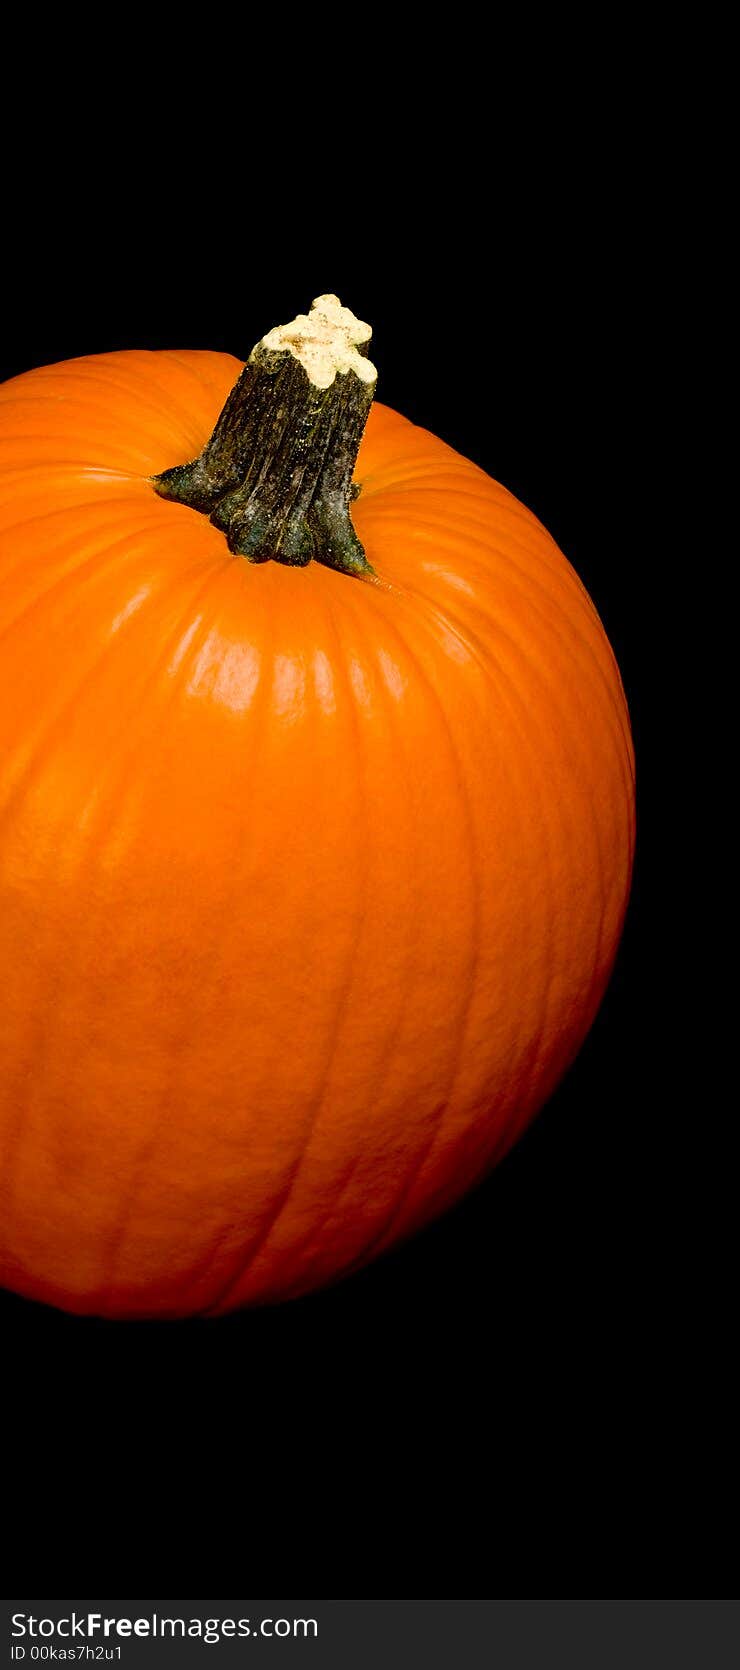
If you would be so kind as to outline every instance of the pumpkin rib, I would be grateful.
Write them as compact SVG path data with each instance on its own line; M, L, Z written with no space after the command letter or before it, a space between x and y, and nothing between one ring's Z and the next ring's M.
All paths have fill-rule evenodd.
M400 1000L394 1005L391 1030L377 1054L378 1067L367 1083L367 1105L375 1108L393 1068L393 1059L403 1027L404 1014L408 1007L410 982L412 967L412 935L407 931L402 969L402 987ZM345 1198L356 1172L359 1161L356 1154L349 1162L337 1193L315 1233L319 1241L329 1216L338 1217ZM359 610L354 597L343 599L344 611L351 609L360 638L366 642L368 664L372 656L372 648L369 642L369 627L367 619ZM398 737L395 709L396 704L391 701L385 705L392 733ZM346 660L344 664L349 700L355 703L356 697ZM365 1256L361 1252L352 1259L352 1268L362 1265ZM299 1255L304 1251L308 1238L304 1237L298 1248ZM408 769L406 764L404 775L408 785Z
M151 397L150 378L144 383L139 375L130 380L114 374L110 367L85 370L81 362L76 373L36 380L0 406L0 447L17 450L19 441L43 441L51 447L66 449L71 432L90 456L74 461L92 466L104 462L104 450L120 445L125 436L129 452L128 465L144 479L157 467L162 451L197 446L206 418L170 403L163 406ZM40 415L44 414L44 428L36 429ZM51 465L62 459L51 456L48 461ZM101 394L105 396L105 407L101 410Z
M562 599L551 593L529 574L526 578L528 591L542 592L546 607L538 612L546 627L565 647L562 631L552 614L554 604L570 626L575 640L580 648L584 650L596 669L627 745L629 741L623 728L624 721L606 675L606 668L594 654L589 645L589 639L575 621L569 618L569 612L564 608ZM467 534L468 544L480 544L486 555L500 559L501 555L518 578L506 582L510 589L531 604L531 600L517 583L520 577L524 577L524 569L505 558L505 554ZM441 532L434 523L430 523L430 537L436 548L455 550L455 545L453 537ZM476 595L476 609L486 615L487 622L496 626L500 620L501 608L486 611ZM480 573L482 580L487 578L487 567L481 563ZM610 664L610 672L615 669Z
M550 612L546 608L539 608L535 605L538 617L544 626L557 640L563 649L563 659L570 659L570 650L556 622L552 617L552 603L560 600L554 598L535 580L527 576L529 590L542 590L546 605L550 604ZM631 744L624 728L623 714L607 681L604 668L598 659L590 652L589 657L598 675L600 684L603 685L611 708L617 720L620 737L627 757L631 759ZM500 611L484 611L483 605L477 602L476 607L486 614L486 619L489 629L501 630ZM589 653L589 641L576 623L570 621L576 643ZM525 590L513 583L512 588L525 604L532 606L532 600ZM445 535L438 535L435 529L435 544L447 544ZM506 558L504 553L496 551L496 555ZM454 543L450 538L449 543L454 550ZM490 552L490 545L482 547ZM567 616L560 603L560 611Z
M103 1255L103 1270L97 1294L91 1296L91 1305L104 1294L106 1285L112 1280L116 1267L116 1261L125 1239L126 1227L148 1159L155 1155L158 1141L158 1129L147 1131L145 1141L133 1156L127 1187L123 1190L118 1219L112 1224L110 1243ZM187 614L200 602L219 575L211 571L205 581L201 581L188 601ZM119 756L118 763L119 785L124 791L127 787L128 762L124 762L122 770ZM108 824L113 823L115 810L121 811L112 800L108 807ZM158 1125L160 1130L169 1109L163 1106L160 1110ZM158 669L150 668L146 683L152 684L156 678ZM176 638L180 630L180 622L171 637ZM172 690L171 699L176 699L176 691ZM54 1014L53 1005L48 1012L50 1016ZM100 831L96 837L100 844ZM134 742L132 752L137 747Z
M93 568L93 573L89 576L90 580L99 583L101 578L100 565L101 546L97 545L88 558L67 569L38 593L34 597L19 613L8 621L0 631L0 642L28 625L29 619L34 616L39 606L48 603L51 597L63 592L69 580L73 580L78 583L82 571ZM123 535L104 548L109 556L114 552L118 561L122 547L127 555L131 535Z
M551 536L532 515L519 515L509 493L503 490L500 497L486 488L485 478L470 481L470 473L460 471L460 479L467 485L454 487L456 530L467 532L468 524L485 535L483 542L486 549L501 549L500 542L491 546L491 511L494 506L507 523L507 545L514 545L522 551L527 560L546 570L562 591L568 586L587 606L589 618L598 618L594 605L580 579ZM361 511L371 505L374 515L385 513L395 519L399 512L392 502L395 497L405 503L406 514L412 514L415 528L421 510L426 508L434 525L447 529L450 523L435 508L437 499L449 499L450 489L439 488L431 462L422 474L410 482L403 480L390 487L381 486L366 494L365 502L358 507ZM507 562L512 560L511 551L501 552ZM481 514L474 514L474 506Z
M165 357L186 372L192 388L204 390L211 398L220 396L222 380L204 379L192 365L167 353L144 350L131 352L126 350L116 353L82 356L74 360L32 370L2 386L2 405L10 405L18 396L17 389L24 398L28 385L50 390L50 397L59 399L59 387L74 380L87 386L103 386L109 393L114 381L112 374L128 370L133 374L129 379L116 379L120 391L132 397L132 416L134 420L139 399L146 401L147 394ZM169 422L173 411L171 375L155 385L166 398L165 416ZM240 363L225 355L235 369L230 371L232 383L241 368ZM188 408L180 406L180 419L188 423L190 418ZM228 392L229 382L223 379L223 393ZM143 355L147 356L145 366L138 363Z
M452 629L452 622L460 642L464 644L469 653L476 653L472 645L476 645L479 655L482 648L476 638L471 639L467 623L458 623L454 614L449 607L444 613L447 626ZM511 646L520 660L525 660L521 645L498 621L497 626L498 636ZM438 615L443 613L437 604L432 602L420 587L410 588L409 596L425 604L426 608ZM543 683L543 692L548 700L552 700L549 686ZM614 749L615 755L619 758L620 751L615 745ZM539 677L539 672L536 668L532 670L535 677ZM501 668L500 661L495 661L497 671ZM610 727L606 727L613 743L614 739L610 732ZM559 714L563 717L563 710L559 709ZM485 667L485 662L481 660L481 665Z
M58 737L71 711L75 708L83 690L94 686L101 666L106 660L110 652L110 646L106 643L97 653L71 691L67 690L59 707L54 713L51 723L46 726L42 735L37 736L24 767L14 783L0 810L0 832L6 823L11 813L17 814L19 805L27 795L39 772L44 770L50 751L52 737Z
M66 544L55 542L53 552L43 566L39 564L41 577L44 582L43 589L35 593L31 606L25 607L2 629L4 633L20 625L32 606L55 596L58 588L63 586L66 580L82 572L99 553L101 548L94 543L109 530L119 534L121 522L120 511L102 520L97 519L93 526L86 530L86 542L81 551L78 544L79 532L71 530ZM2 579L6 584L29 571L28 551L23 550L14 567L3 570ZM61 558L66 561L65 550L69 556L69 564L60 575L52 569L52 560ZM100 503L92 502L88 505L83 505L83 509L100 510ZM115 543L125 546L127 535L122 533ZM147 522L140 525L140 532L153 525ZM35 527L35 518L30 523L17 525Z
M479 483L469 484L469 477L462 470L456 480L468 483L466 488L456 484L443 490L437 486L432 464L412 480L402 479L389 486L379 484L371 490L369 486L357 508L361 513L370 508L374 516L385 514L391 519L398 518L399 510L392 500L400 500L406 517L413 518L415 532L420 508L415 500L420 500L422 512L426 508L434 526L448 528L448 520L435 509L436 499L447 500L452 492L456 502L455 527L458 533L467 530L468 523L486 534L485 547L490 550L490 514L492 507L519 531L515 533L510 529L507 541L520 547L528 559L547 571L563 590L566 580L588 606L589 617L596 615L593 603L579 578L552 538L535 518L518 516L511 504L508 492L499 499L494 493L484 493ZM470 504L481 507L481 515L474 515ZM459 539L455 549L460 556ZM525 541L525 532L532 537Z
M78 465L62 462L50 466L46 461L26 466L17 465L2 471L2 484L5 495L13 485L20 489L21 496L27 488L38 483L43 486L45 503L61 487L66 489L69 482L81 482L88 478L90 488L94 485L100 496L100 503L103 496L100 490L105 488L108 481L125 481L134 491L120 498L128 503L133 496L139 498L141 487L141 477L132 472L108 466ZM40 511L28 520L43 521L47 511ZM66 507L62 501L49 514L55 514ZM94 496L81 502L83 506L97 501ZM78 506L73 502L69 507L72 511ZM6 507L0 502L0 512Z
M463 521L466 515L471 514L470 505L494 505L511 522L532 536L532 549L541 561L545 561L545 550L563 556L555 541L536 516L524 506L501 484L495 482L476 466L461 458L459 468L440 469L438 457L431 455L410 474L410 459L403 462L400 456L395 464L395 471L404 470L402 476L396 473L391 481L367 478L367 497L391 501L396 497L405 498L421 492L432 501L449 499L451 490L456 500L456 520ZM573 571L579 587L583 584Z
M28 1059L28 1065L34 1062L38 1070L38 1064L44 1054L39 1039L35 1038ZM55 1011L55 1004L49 1003L43 1012L47 1034ZM19 1137L22 1132L24 1117L24 1109L20 1107L15 1124L15 1132ZM6 820L11 807L12 801L5 803L0 814L0 829ZM37 769L39 764L38 756L46 751L44 743L40 743L36 751L36 762ZM22 784L22 792L27 794L28 786L28 777ZM16 784L12 799L17 800L18 789L21 785ZM207 583L200 586L200 592L205 592ZM92 670L93 675L97 669L98 662ZM10 1124L11 1134L13 1133L13 1120ZM69 971L69 961L67 961L65 970ZM26 1075L29 1083L31 1078L30 1073ZM6 1153L6 1167L9 1161Z
M499 638L510 644L516 654L522 659L522 650L521 645L502 624L500 616L491 615L488 620L489 631L493 630ZM472 632L467 622L457 623L456 628L457 634L471 654L474 644L481 648L478 633ZM409 595L423 602L427 608L439 610L436 600L431 600L421 587L417 586L409 590ZM617 759L622 762L622 751L618 745L617 738L604 713L605 728L611 739ZM544 626L551 627L559 645L563 648L563 659L567 659L564 645L557 630L538 608L536 611ZM449 604L444 612L448 624L457 619ZM625 772L625 783L629 780Z
M310 1101L308 1112L303 1121L303 1128L297 1143L295 1157L284 1182L263 1221L256 1236L249 1241L225 1287L219 1290L207 1307L207 1315L221 1308L238 1289L254 1262L264 1250L292 1197L295 1185L302 1168L321 1106L326 1080L336 1050L352 972L353 950L356 946L356 935L350 947L340 991L335 1003L333 1018L328 1037L328 1043L318 1075L319 1084Z
M215 380L202 376L190 357L185 358L185 354L192 355L193 351L180 352L176 350L163 350L163 354L167 361L184 368L209 394L220 393L220 388ZM230 372L231 380L224 390L225 395L238 377L243 367L243 362L232 356L227 354L215 356L206 352L204 357L210 361L215 357L230 361Z
M560 614L567 618L570 612L566 605L577 599L582 607L582 613L591 629L595 624L602 625L592 601L575 572L554 543L547 535L552 560L545 560L541 551L541 541L530 544L509 530L506 550L499 536L494 543L470 534L462 517L460 527L465 527L467 539L472 548L480 546L496 559L497 563L527 582L534 589L541 593L546 603L556 605ZM602 664L595 645L586 634L583 625L579 626L574 619L572 623L574 632L598 666ZM556 588L550 591L538 576L531 572L533 562L556 582Z
M125 1241L127 1229L147 1165L156 1155L162 1129L172 1103L176 1103L176 1093L170 1065L168 1096L159 1106L155 1123L146 1133L144 1141L133 1155L128 1179L121 1193L121 1210L113 1224L111 1238L102 1258L103 1268L97 1300L104 1298L106 1289L110 1288L116 1275L121 1251ZM151 667L143 689L138 689L136 695L137 707L143 693L155 683L166 660L172 661L172 643L181 641L182 616L174 631L168 637L158 661ZM189 598L183 615L189 617L212 591L216 582L224 577L219 569L212 569L205 579L201 578ZM118 761L119 800L108 806L107 827L115 824L115 812L120 818L123 793L130 792L129 772L131 759L126 758L121 769L120 755ZM172 708L182 699L179 684L173 680L167 705ZM212 631L213 622L200 618L205 633ZM131 742L130 754L135 756L139 741L134 737ZM100 833L98 829L97 842L100 846Z
M400 1036L402 1024L402 1013L397 1013L391 1039L384 1046L380 1078L375 1078L372 1091L368 1082L367 1102L370 1107L377 1105L379 1091L392 1067L392 1052ZM339 1193L339 1199L345 1193L353 1177L356 1167L356 1160L347 1168ZM346 663L342 657L343 669L347 675L348 700L356 713L357 710L354 692L350 684ZM308 1152L308 1144L304 1144L301 1160L301 1167L305 1162ZM331 1203L330 1212L336 1214L338 1203L336 1197ZM406 966L409 970L409 961L410 941L407 941ZM299 1255L304 1249L306 1244L305 1239L299 1243L297 1250ZM388 705L388 711L393 717L394 699ZM261 1255L266 1251L266 1242L259 1250ZM249 1268L251 1275L255 1260L251 1259ZM318 1117L314 1124L314 1134L318 1123ZM407 991L409 983L407 979L404 983ZM359 1258L363 1259L364 1255L360 1253Z
M397 633L402 651L407 658L413 670L417 671L417 659L412 648L405 637ZM426 675L423 679L424 684L431 694L432 700L431 706L438 711L438 703L431 680ZM386 1057L383 1069L384 1078L392 1067L392 1058L389 1050L386 1046ZM417 1156L411 1155L411 1183L413 1184L417 1161ZM357 1262L362 1263L366 1261L366 1251L360 1253L352 1262L354 1266ZM373 1088L373 1094L368 1100L377 1102L378 1092L377 1082ZM345 1189L350 1179L352 1167L350 1173L345 1179ZM374 1234L370 1246L374 1244L378 1235ZM445 1108L443 1104L440 1110L444 1114ZM306 1151L304 1146L303 1158L305 1161ZM454 758L451 748L450 753L450 759ZM255 1261L252 1259L249 1270ZM220 1308L218 1303L213 1309ZM259 1251L265 1251L263 1246Z
M7 523L3 521L1 530L3 534L14 531L18 527L27 528L48 522L57 517L65 517L73 512L90 508L96 508L104 502L106 506L123 504L130 506L133 498L121 496L120 498L88 498L69 505L61 505L42 512L32 517L22 516L16 523ZM14 572L22 570L24 560L20 560L15 569L2 570L3 577L12 576ZM118 520L118 509L113 520Z
M508 490L502 487L498 493L490 490L500 484L493 483L473 466L448 473L449 480L442 478L432 458L413 475L405 473L390 482L377 482L372 477L362 483L367 499L388 501L392 514L398 514L390 502L395 498L405 499L422 492L425 498L448 499L452 491L456 500L491 506L533 536L531 551L536 560L560 578L561 563L566 560L552 537L534 515L518 504ZM572 565L568 564L578 585L593 608L591 601ZM560 560L560 564L548 561L544 551L550 548ZM464 524L466 511L457 510L456 523ZM481 479L472 476L473 469ZM489 525L484 517L483 526Z
M271 1237L278 1229L304 1171L320 1124L344 1023L350 1010L350 996L357 977L357 967L363 924L366 917L367 890L361 864L356 867L355 874L363 880L357 897L363 900L363 908L354 912L356 927L347 949L344 969L335 1006L334 1022L318 1079L304 1122L296 1158L284 1191L256 1243L251 1245L248 1260L225 1295L219 1294L215 1303L209 1309L220 1310L245 1277L250 1277L257 1261L265 1258ZM349 726L357 737L354 760L359 763L362 751L354 697L344 663L329 600L324 598L324 608L340 653L336 663L338 670L346 675L347 699L347 712L350 717ZM358 803L364 800L361 772L358 776ZM358 816L358 825L364 821Z
M600 881L598 891L601 898L605 897L603 857L599 825L593 800L589 797L594 846ZM596 934L596 948L594 954L594 964L590 984L591 990L599 975L604 922L604 911L602 907ZM540 1039L546 1039L549 1001L548 985L546 981L537 1007L540 1018ZM536 1076L541 1063L541 1047L533 1056L522 1094L522 1103L526 1105L530 1086ZM524 709L525 728L523 733L525 737L532 723L532 715ZM535 758L541 755L541 738L536 738L532 751ZM549 837L546 846L546 860L551 874L552 868L549 857L550 844ZM542 957L543 967L551 966L552 955ZM507 677L501 663L496 662L497 674ZM507 679L512 692L516 692L516 686L512 678ZM580 775L574 761L574 774ZM563 724L562 728L565 733L568 728ZM547 690L548 700L552 694ZM540 805L544 804L540 796Z
M104 388L108 396L114 391L135 395L137 408L140 413L146 412L159 421L171 426L173 445L198 445L198 426L192 423L187 434L183 436L181 423L174 415L171 401L158 402L114 377L76 377L68 374L65 378L64 407L65 428L79 424L81 414L90 424L89 438L85 427L85 436L94 442L98 439L99 411L94 400L85 399L80 390L98 387ZM57 440L57 434L34 436L32 431L25 434L18 421L24 419L26 407L56 408L60 400L59 391L50 383L48 394L43 386L31 392L25 391L3 407L3 411L9 411L14 423L14 438L39 438ZM78 393L73 397L70 391L77 384Z
M363 909L355 912L356 926L346 954L344 971L334 1005L333 1021L318 1077L318 1086L310 1100L294 1164L283 1188L256 1240L225 1290L219 1292L209 1306L209 1311L219 1310L237 1290L257 1259L266 1252L270 1239L290 1202L306 1162L322 1112L354 981L356 977L358 952L367 900L367 888L361 885L357 896L363 901ZM353 694L347 678L348 696L347 710L355 740L353 756L358 786L357 802L363 801L362 780L360 766L362 747ZM328 599L324 599L326 612L338 652L337 666L345 672L341 643ZM355 867L355 875L361 878L364 873L362 864ZM358 816L358 825L362 823L362 817Z
M59 437L55 435L46 436L33 434L22 436L23 448L32 445L39 450L38 469L44 480L48 477L48 472L65 468L79 475L87 472L105 476L114 475L142 483L150 466L150 460L142 450L137 457L130 456L120 438L111 437L109 443L115 450L115 461L110 457L96 457L78 453L68 457L53 450L59 446ZM17 452L18 447L0 435L0 476L3 480L17 469L12 452ZM127 461L125 465L120 461L124 453ZM43 447L49 447L45 453Z
M171 633L166 636L157 659L153 662L144 678L143 684L128 687L134 710L122 717L118 735L130 741L130 755L134 758L141 744L134 725L134 715L148 712L141 705L141 697L147 690L151 691L162 672L166 661L171 680L167 705L171 710L181 699L181 689L171 671L181 639L183 618L190 618L223 577L223 571L215 564L204 577L200 566L196 567L197 582ZM191 629L202 625L204 636L213 630L213 621L196 616L189 629L191 646L195 635ZM120 756L114 756L114 747L109 747L106 763L120 767ZM175 656L171 653L173 640L175 644ZM96 779L100 771L99 764L96 768Z
M260 758L260 748L264 745L263 734L267 727L267 704L274 674L274 667L276 630L273 626L271 646L264 653L265 673L258 683L257 690L262 694L262 702L251 709L253 733L252 737L251 766L253 771ZM203 1315L213 1314L225 1302L228 1295L236 1292L253 1259L254 1238L247 1234L247 1246L241 1248L224 1284L220 1280L215 1299L212 1295L202 1310ZM223 1234L209 1254L209 1267L214 1264L224 1241ZM272 1216L272 1201L264 1214L266 1223ZM265 671L270 666L272 675L269 680Z
M420 1181L424 1166L429 1162L438 1140L442 1122L440 1118L431 1134L431 1139L416 1171L415 1176L410 1177L401 1205L406 1202L415 1185ZM374 1243L371 1250L379 1250L392 1237L394 1226L398 1221L399 1211L394 1210L383 1232ZM447 1090L445 1101L445 1108L449 1107L455 1088L462 1059L462 1051L460 1049L454 1076ZM491 686L491 667L476 656L485 684ZM543 1001L542 995L534 1006L541 1014ZM543 956L543 967L547 967L549 959ZM497 700L500 700L499 684L497 680ZM500 675L502 670L497 666L496 671ZM509 688L513 691L513 686L509 680Z
M430 693L432 700L432 706L437 712L441 711L439 700L430 679L423 673L411 646L405 638L396 630L396 635L406 656L410 663L414 672L424 686ZM444 728L449 738L449 751L456 777L460 782L462 776L459 763L448 726L445 719ZM418 1155L412 1155L410 1168L409 1183L413 1184L419 1164ZM471 988L474 970L472 966L466 984L467 988L466 1005ZM445 1098L441 1099L437 1113L439 1118L443 1117L446 1110ZM477 954L474 935L474 950L471 955ZM367 1249L361 1256L364 1262ZM467 797L467 791L463 784L464 793ZM303 1156L305 1158L306 1149L304 1145ZM475 896L473 888L473 900Z
M554 604L564 613L564 598L572 599L573 585L565 586L573 571L568 568L563 574L563 564L567 561L553 544L553 556L559 561L543 563L549 573L558 580L558 591L550 592L528 572L523 563L516 560L511 551L505 551L500 543L492 544L489 536L485 538L470 533L462 518L456 518L455 534L449 534L436 516L430 515L426 521L435 542L456 552L459 547L459 533L465 531L467 547L478 546L490 561L491 557L527 580L530 585L542 591L547 603ZM577 593L587 607L586 611L589 627L601 623L592 603L578 582ZM482 561L476 564L473 559L476 575L483 580L490 579L488 564ZM414 531L424 529L424 516L420 515L418 507L414 507ZM596 660L594 647L582 632L579 636ZM541 554L523 547L530 568L532 557L536 558ZM508 545L519 545L516 536L509 536ZM476 528L486 526L485 522L475 522ZM578 635L578 627L572 622L574 632Z
M58 599L59 593L63 594L70 580L78 584L83 570L93 570L88 576L89 587L98 586L104 577L100 564L101 546L97 544L90 556L71 568L67 568L39 593L14 617L0 631L0 641L25 628L36 613L40 605L47 605L52 596ZM102 548L109 560L114 555L114 566L119 562L122 550L127 556L130 548L131 534L121 536ZM146 526L135 530L135 538L148 530ZM107 653L107 644L102 653Z
M399 1194L392 1201L387 1221L374 1245L381 1246L402 1213L409 1194L420 1174L439 1133L458 1074L467 1032L480 952L480 925L477 900L477 847L467 784L451 725L435 686L408 641L393 621L392 628L411 660L417 677L430 694L435 711L439 714L446 737L454 775L460 789L465 812L465 823L471 860L471 944L468 953L468 972L463 1006L457 1025L457 1044L448 1081L431 1118L428 1138L419 1153L415 1155ZM372 1251L372 1241L365 1252Z
M58 446L60 438L58 433L42 431L29 430L7 436L0 433L0 462L4 475L6 467L2 460L2 449L7 448L11 453L17 451L19 441L24 446L41 443ZM94 458L71 458L57 457L52 455L40 461L44 468L59 466L65 464L75 469L99 467L108 470L109 465L97 462ZM89 444L84 436L76 437L82 445ZM90 439L99 440L98 435Z

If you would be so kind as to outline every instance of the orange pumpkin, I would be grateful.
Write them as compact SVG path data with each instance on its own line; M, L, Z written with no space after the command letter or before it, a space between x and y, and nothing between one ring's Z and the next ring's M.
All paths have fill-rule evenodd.
M633 844L633 764L629 720L614 657L588 594L539 521L496 482L435 437L374 404L354 470L360 493L347 520L352 459L372 392L371 370L357 372L367 341L328 300L293 335L261 345L263 373L243 403L238 447L233 395L219 432L233 477L199 507L161 496L205 447L241 364L220 352L117 352L36 369L0 389L0 1279L14 1290L76 1312L131 1317L219 1313L254 1301L278 1301L349 1272L450 1206L507 1151L560 1078L590 1027L612 966L627 901ZM292 534L282 558L271 520L260 521L260 494L273 482L272 513L306 473L319 434L325 501L308 544ZM249 563L222 508L240 480L242 526L269 528ZM305 358L343 344L327 386ZM286 368L304 383L277 411L274 393ZM355 556L337 560L333 530L343 515ZM265 449L265 410L280 422L280 445Z

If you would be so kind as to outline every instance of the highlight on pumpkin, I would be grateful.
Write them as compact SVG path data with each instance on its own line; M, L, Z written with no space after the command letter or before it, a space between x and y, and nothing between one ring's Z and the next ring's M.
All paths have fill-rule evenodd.
M0 1282L20 1294L77 1313L119 1318L219 1315L245 1305L282 1302L348 1275L443 1213L502 1159L549 1096L582 1043L608 984L628 899L634 838L633 760L628 712L615 659L595 610L565 558L535 516L472 463L374 398L369 329L330 295L288 325L264 330L247 362L205 351L104 353L31 371L0 388L0 804Z

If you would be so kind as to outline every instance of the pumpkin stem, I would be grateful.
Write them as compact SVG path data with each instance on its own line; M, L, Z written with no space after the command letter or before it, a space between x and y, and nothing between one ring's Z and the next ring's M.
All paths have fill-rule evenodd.
M330 294L314 300L310 313L272 330L255 346L222 411L210 440L196 461L171 468L151 480L156 493L204 513L225 533L230 550L256 563L272 560L301 567L314 560L346 573L365 576L374 574L350 521L349 503L360 489L352 485L352 474L378 377L366 354L372 331Z

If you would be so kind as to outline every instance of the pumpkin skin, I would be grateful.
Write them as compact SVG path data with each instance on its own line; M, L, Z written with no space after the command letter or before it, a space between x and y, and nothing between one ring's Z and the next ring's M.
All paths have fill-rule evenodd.
M380 583L352 580L314 562L302 570L236 559L206 516L155 496L148 478L200 452L242 365L224 354L117 352L35 370L0 388L0 1153L0 1281L20 1293L77 1312L124 1318L212 1313L301 1294L367 1261L450 1206L507 1151L555 1086L589 1029L613 965L629 890L634 832L633 762L627 709L614 657L587 592L544 528L506 490L435 437L376 403L360 450L353 520Z

